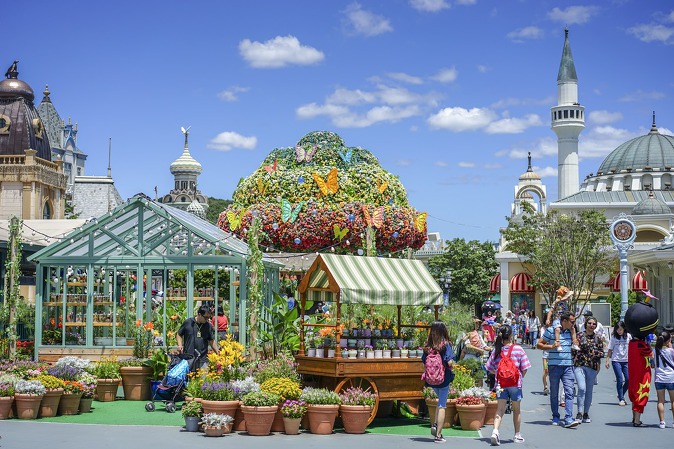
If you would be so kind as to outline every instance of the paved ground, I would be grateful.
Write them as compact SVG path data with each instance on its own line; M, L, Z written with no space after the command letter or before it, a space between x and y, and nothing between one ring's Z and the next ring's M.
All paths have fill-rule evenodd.
M300 444L303 449L343 449L347 447L366 447L370 449L387 449L420 445L433 445L431 437L377 435L348 435L340 433L329 436L319 436L308 434L289 436L279 434L267 437L255 437L234 434L221 438L208 438L203 435L185 432L176 427L114 426L66 424L30 421L9 420L0 422L0 448L20 449L38 447L47 447L51 449L70 449L77 447L97 449L142 448L184 448L197 446L203 448L237 445L250 449L268 449L271 443L275 449L296 449ZM551 415L548 398L542 395L540 350L527 350L533 366L525 378L525 397L523 403L522 433L527 441L516 447L547 448L564 448L584 446L594 447L598 445L615 448L648 446L654 448L671 447L674 436L671 411L667 410L668 429L659 430L654 391L642 419L647 426L642 428L633 428L631 424L631 408L617 406L613 372L602 368L599 377L599 385L595 386L593 405L590 414L594 422L572 429L550 426ZM490 427L484 427L481 438L450 438L444 447L484 448L489 446ZM514 447L511 415L506 415L501 431L502 445Z

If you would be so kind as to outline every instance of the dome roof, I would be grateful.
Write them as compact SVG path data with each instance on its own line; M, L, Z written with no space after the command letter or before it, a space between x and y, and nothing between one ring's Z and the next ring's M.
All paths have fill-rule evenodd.
M650 215L671 214L672 212L668 205L663 201L655 197L653 191L650 191L648 197L636 204L632 211L632 215Z
M204 208L195 198L188 206L186 210L194 215L202 219L206 219L206 213Z
M648 134L635 138L624 143L619 146L608 155L599 168L598 174L602 174L619 173L624 170L628 171L657 169L663 170L667 167L674 167L674 136L660 134L655 124L655 118L654 116L652 128Z
M5 79L0 81L0 98L11 98L21 96L32 102L34 99L34 93L32 89L28 84L21 80L17 79L9 78L11 79Z
M170 170L172 174L181 173L191 173L200 174L202 170L201 164L192 157L189 152L188 145L188 130L183 130L185 137L185 141L184 150L181 156L173 162L170 166Z
M538 174L533 171L531 161L531 152L529 152L528 155L528 167L526 172L522 174L519 178L519 181L527 181L536 180L540 181L542 179L541 178Z

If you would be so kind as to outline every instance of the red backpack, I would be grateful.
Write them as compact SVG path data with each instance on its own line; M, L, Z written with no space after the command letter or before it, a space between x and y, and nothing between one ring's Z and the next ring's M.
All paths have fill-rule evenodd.
M421 378L423 380L428 384L433 386L443 384L445 377L445 365L441 354L434 349L431 349L425 360L425 368Z
M496 372L496 378L500 388L517 387L521 375L520 371L513 360L510 356L515 345L512 343L507 353L501 352L501 358L498 364Z

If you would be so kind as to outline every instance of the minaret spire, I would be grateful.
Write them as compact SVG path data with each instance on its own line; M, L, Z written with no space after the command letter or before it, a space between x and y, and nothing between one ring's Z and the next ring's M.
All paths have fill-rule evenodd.
M527 172L533 172L532 167L532 161L531 152L528 152L528 165Z

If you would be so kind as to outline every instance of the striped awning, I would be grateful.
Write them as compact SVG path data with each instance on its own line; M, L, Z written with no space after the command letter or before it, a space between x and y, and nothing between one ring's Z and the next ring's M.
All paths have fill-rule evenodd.
M298 288L303 301L336 301L335 293L339 293L339 303L382 305L443 305L443 293L437 282L420 260L382 258L344 255L320 254L304 276Z
M632 290L635 291L641 291L648 290L648 285L646 279L645 272L639 271L634 275L634 276L632 280Z
M500 273L498 273L491 279L489 287L489 293L500 293L500 289L501 277Z
M621 277L619 273L614 279L613 277L611 280L610 288L611 292L620 292L621 290L620 285L621 281Z
M529 274L523 272L517 274L511 278L510 285L510 289L511 293L530 293L535 292L535 287L528 285L532 278Z

